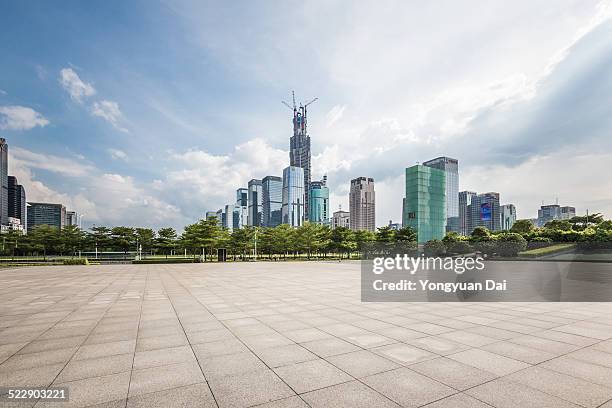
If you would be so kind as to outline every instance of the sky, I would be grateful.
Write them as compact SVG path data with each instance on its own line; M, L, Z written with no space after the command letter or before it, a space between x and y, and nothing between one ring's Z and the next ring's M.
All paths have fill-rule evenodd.
M254 178L280 174L289 161L292 112L280 103L295 90L298 101L320 98L308 108L314 180L328 174L331 209L347 209L350 179L364 175L375 179L377 225L400 221L405 168L441 155L459 159L459 190L500 192L502 204L515 203L519 218L534 218L541 203L576 206L578 214L600 212L612 218L612 1L395 1L367 2L333 1L237 2L113 0L109 1L3 2L0 6L0 135L9 143L9 172L25 186L28 201L60 202L83 216L83 226L114 225L181 228L235 200L235 190Z

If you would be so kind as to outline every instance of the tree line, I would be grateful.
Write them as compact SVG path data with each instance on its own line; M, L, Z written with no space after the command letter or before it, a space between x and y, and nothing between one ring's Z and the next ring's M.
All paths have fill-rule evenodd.
M86 232L73 225L60 229L41 224L25 235L12 230L0 236L1 253L5 256L77 255L82 252L106 252L133 253L141 249L143 254L166 255L187 254L191 256L203 256L205 260L214 257L218 248L225 248L230 258L236 259L252 256L256 251L259 256L273 258L285 258L299 255L309 257L327 257L331 254L344 258L362 252L365 244L382 243L391 246L402 243L403 247L416 249L417 236L415 231L408 227L397 230L387 227L379 227L376 232L366 231L353 231L345 227L331 228L325 225L306 222L302 227L294 228L284 224L270 228L249 226L231 231L219 226L216 218L212 217L187 226L180 235L174 228L162 228L158 230L120 226L115 227L95 226ZM597 244L601 247L611 247L612 237L612 221L603 219L600 213L587 217L575 217L569 220L557 220L549 222L542 228L536 228L529 220L518 220L509 231L492 232L483 227L477 227L468 238L452 232L442 239L427 242L424 247L427 254L447 254L466 253L471 251L490 252L501 246L511 248L508 253L513 254L525 248L543 246L553 242L572 242Z

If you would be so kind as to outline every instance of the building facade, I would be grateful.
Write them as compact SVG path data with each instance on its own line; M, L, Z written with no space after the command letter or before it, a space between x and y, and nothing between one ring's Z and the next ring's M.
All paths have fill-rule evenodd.
M470 218L469 207L471 203L472 198L478 194L476 192L468 191L463 191L458 193L459 215L459 231L458 231L461 235L468 236L471 234L472 230L470 230Z
M310 137L307 130L307 106L301 106L297 107L294 101L293 116L293 135L290 139L290 166L304 169L304 194L305 198L304 209L304 217L308 218L309 211L308 204L311 176L311 144Z
M339 210L339 211L334 212L332 218L332 228L342 227L346 228L350 228L350 212L346 211Z
M282 210L282 223L297 227L302 226L304 221L305 201L304 169L299 167L289 166L283 170Z
M283 179L277 176L267 176L262 179L262 192L263 196L262 203L262 216L263 220L262 225L266 227L275 227L281 224Z
M506 204L501 206L500 210L501 222L501 229L506 231L510 230L516 221L517 217L516 212L516 207L512 204Z
M327 186L327 176L325 175L321 181L315 181L311 182L309 198L309 221L315 223L329 225L329 190Z
M420 165L416 165L406 169L406 185L403 213L403 226L412 228L417 234L417 243L424 243L434 239L441 240L446 232L446 171L437 168Z
M445 171L446 189L446 232L459 232L459 215L458 188L459 184L458 163L457 159L446 157L439 157L422 163L425 166L435 168Z
M241 206L248 207L248 189L246 188L238 188L236 191L236 203Z
M375 221L375 199L374 178L360 177L351 180L349 198L350 228L355 231L364 230L375 231L376 226Z
M66 208L61 204L48 203L28 202L27 205L27 231L30 232L38 226L41 225L49 225L58 229L62 229L66 224Z
M26 197L25 188L17 182L16 176L8 176L8 217L11 218L18 219L21 226L26 226L27 221L26 216Z
M66 226L77 226L78 228L78 214L74 211L67 211L66 214Z
M477 227L484 227L491 231L501 231L500 196L498 192L487 192L489 193L478 194L472 198L470 206L468 207L469 219L469 229L470 233Z
M253 179L248 182L248 225L253 226L261 226L263 217L262 216L262 203L263 205L262 196L262 181L257 179Z
M537 226L542 228L547 222L555 220L567 220L576 216L576 212L575 207L567 206L559 206L557 203L552 205L542 205L538 211Z
M8 181L8 144L4 138L0 138L0 225L8 225L8 213L9 199L8 194L9 190Z

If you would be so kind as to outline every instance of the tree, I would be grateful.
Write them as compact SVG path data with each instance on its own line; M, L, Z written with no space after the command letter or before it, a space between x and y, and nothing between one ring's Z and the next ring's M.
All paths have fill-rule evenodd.
M404 227L400 229L395 233L395 238L396 242L417 242L417 234L415 230L410 227Z
M69 251L72 256L79 250L83 247L85 235L81 229L74 225L70 225L63 228L60 232L60 237L59 237L62 247Z
M308 222L295 230L295 235L296 249L305 251L309 260L312 253L317 251L321 248L322 244L323 227L319 224Z
M522 234L527 234L533 231L535 227L531 221L526 219L520 219L522 220L517 220L510 229L510 232Z
M364 247L364 243L369 243L375 241L375 236L374 232L367 230L359 230L354 232L354 239L357 246L357 248L360 252Z
M339 253L342 259L342 254L345 253L349 258L351 252L355 251L357 247L354 237L353 231L345 227L338 227L331 230L330 237L329 246L331 250Z
M33 249L44 252L43 253L45 257L48 252L51 253L55 252L59 243L59 228L49 225L43 224L37 226L27 235L32 245Z
M176 248L177 242L177 234L174 228L160 228L157 233L157 238L155 238L155 247L165 254L171 253Z
M109 250L111 246L111 231L109 228L102 226L93 226L90 233L87 234L86 238L89 248L95 251L96 247L99 251Z
M568 231L572 229L572 223L571 223L567 220L551 220L544 225L544 228L554 230Z
M235 258L235 254L240 254L242 258L253 248L254 240L254 236L255 232L254 227L250 226L245 226L244 228L238 229L233 230L229 241L231 249Z
M377 242L391 243L396 241L396 231L389 226L378 227L375 238Z
M275 252L283 255L284 259L289 251L290 252L293 248L293 241L294 231L292 227L287 224L281 224L273 228L272 236L274 251Z
M148 228L135 228L135 235L137 239L139 245L142 246L142 250L145 252L150 252L153 247L155 237L155 233L152 229Z
M135 250L136 241L135 243L136 236L134 229L130 227L125 227L121 226L119 227L113 227L111 230L111 245L113 249L122 251L126 253L131 249Z
M486 227L481 226L477 226L473 231L470 238L470 241L475 242L484 241L488 241L491 239L491 235L489 231Z
M445 255L446 251L446 247L442 241L436 239L428 241L424 244L424 252L425 256L432 257L439 257Z

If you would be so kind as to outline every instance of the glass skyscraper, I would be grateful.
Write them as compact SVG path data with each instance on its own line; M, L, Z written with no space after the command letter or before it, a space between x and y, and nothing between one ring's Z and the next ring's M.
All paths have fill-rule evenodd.
M66 224L66 208L61 204L45 203L27 202L27 230L30 232L39 225L49 225L61 230Z
M458 181L459 177L458 172L458 160L453 158L445 157L439 157L422 163L425 166L436 168L445 171L446 175L446 232L459 232L459 222Z
M327 225L329 224L329 188L326 186L327 178L325 175L322 181L312 181L310 186L309 203L309 221L315 223Z
M311 177L311 142L307 130L307 107L309 103L305 105L300 104L299 108L295 103L294 97L293 106L293 135L290 139L290 166L295 167L301 167L304 171L304 194L306 202L304 204L304 215L307 220L309 211L308 206L308 200Z
M500 199L499 193L495 192L489 192L487 193L479 194L471 198L471 203L468 208L469 220L469 233L471 234L475 228L481 226L486 228L491 231L497 231L501 230Z
M517 218L515 205L511 204L506 204L501 206L500 210L501 214L501 229L507 231L511 229Z
M304 221L305 194L304 181L304 169L299 167L289 166L283 170L282 210L282 223L297 227L302 226Z
M248 189L246 188L240 188L236 190L236 204L245 207L249 206L248 205Z
M263 221L262 225L268 227L274 227L281 224L282 202L283 178L276 176L267 176L262 179L262 193L263 195L262 204Z
M26 196L24 187L18 183L16 177L12 176L8 176L8 217L19 219L22 226L26 227Z
M262 180L253 179L248 182L248 225L253 226L262 226Z
M8 181L8 145L4 138L0 138L0 225L8 225L8 188L9 190Z
M416 165L406 169L406 196L404 200L403 217L403 227L410 227L416 231L418 243L423 243L435 239L441 240L444 236L446 231L446 172L437 168L420 165Z

